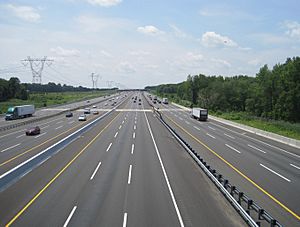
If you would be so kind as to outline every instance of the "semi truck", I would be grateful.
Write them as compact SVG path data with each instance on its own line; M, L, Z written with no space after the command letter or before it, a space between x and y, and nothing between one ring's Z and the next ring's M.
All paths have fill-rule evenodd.
M21 106L17 106L9 107L7 112L5 116L5 120L13 120L26 117L29 117L33 115L35 111L35 109L34 105L23 105Z
M203 121L206 121L208 117L208 111L207 109L199 108L192 108L191 114L191 118L192 117L195 119Z
M168 98L163 98L162 100L163 104L168 104Z

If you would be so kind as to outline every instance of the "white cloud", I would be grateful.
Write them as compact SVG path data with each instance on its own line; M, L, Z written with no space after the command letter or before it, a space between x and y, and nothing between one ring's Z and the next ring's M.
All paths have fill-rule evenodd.
M187 36L187 34L181 30L176 26L174 25L170 25L170 26L173 30L176 37L182 38L186 38Z
M92 16L86 15L81 15L75 19L76 21L79 25L81 30L85 31L86 32L97 32L101 31L105 29L113 30L114 29L123 29L129 26L131 23L129 20L117 18L105 18Z
M101 50L100 53L104 56L110 58L114 57L113 56L112 54L104 50Z
M118 67L118 72L127 74L131 74L136 72L136 70L131 63L124 61L120 63Z
M219 46L230 47L235 47L239 46L232 40L226 36L223 36L214 32L207 32L202 35L202 39L201 40L203 45L209 47L215 47Z
M123 1L121 0L87 0L87 2L93 5L97 5L105 7L109 7L117 5L121 3Z
M59 46L55 48L52 48L49 50L59 56L66 57L68 57L79 56L80 52L79 50L75 49L65 49Z
M151 35L157 35L165 33L154 26L152 25L148 25L143 27L139 27L138 26L137 31L142 33L144 34Z
M222 66L231 67L231 65L228 61L221 59L213 58L209 59L214 63L218 64L216 65L218 66Z
M289 30L286 31L286 34L292 38L300 39L300 24L298 22L294 21L288 21L284 23L285 27Z
M20 6L9 4L8 3L5 7L9 10L17 17L23 20L30 22L37 22L39 21L41 17L40 15L35 8L28 6Z

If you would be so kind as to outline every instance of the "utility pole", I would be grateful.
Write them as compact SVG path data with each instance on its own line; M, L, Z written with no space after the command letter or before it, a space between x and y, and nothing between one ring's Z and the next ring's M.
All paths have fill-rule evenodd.
M93 89L97 89L97 83L99 76L98 74L92 73L91 76L93 85Z
M49 66L52 64L53 60L49 59L47 59L47 56L44 56L44 58L32 58L29 56L28 55L27 59L21 60L22 64L26 67L28 64L29 62L33 77L32 79L32 83L42 84L42 72L44 68L45 63Z

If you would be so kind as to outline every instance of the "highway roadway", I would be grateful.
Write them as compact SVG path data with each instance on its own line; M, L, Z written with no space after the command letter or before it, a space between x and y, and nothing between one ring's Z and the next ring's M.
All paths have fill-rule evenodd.
M71 109L74 109L79 108L82 106L87 106L91 103L99 103L112 98L116 96L117 98L116 93L112 95L106 96L102 96L100 97L82 101L59 105L53 106L48 108L44 108L36 109L35 113L34 113L33 117L20 119L15 120L11 121L7 121L6 122L4 114L0 119L0 128L6 126L12 125L21 122L27 121L38 118L43 117L54 115L61 112Z
M172 104L167 105L166 104L153 104L162 114L164 119L203 157L205 161L219 172L234 185L239 189L244 192L266 210L281 223L286 226L300 226L300 149L259 136L221 123L210 119L206 122L198 121L190 117L190 113Z
M113 110L111 105L99 106L100 114L88 116L88 121L83 123L77 122L78 111L73 118L68 119L62 115L38 123L42 129L40 136L24 136L24 128L18 128L0 133L0 210L0 225L15 226L167 226L245 226L246 224L234 209L181 146L158 120L141 93L131 93L125 98L120 98L117 102L118 107ZM8 184L2 182L8 172L22 169L26 162L47 148L68 135L100 118L111 110L112 111L96 123L89 129L79 135L68 144L63 146L49 157L30 169L24 169L24 173ZM133 96L141 97L141 102L134 103Z

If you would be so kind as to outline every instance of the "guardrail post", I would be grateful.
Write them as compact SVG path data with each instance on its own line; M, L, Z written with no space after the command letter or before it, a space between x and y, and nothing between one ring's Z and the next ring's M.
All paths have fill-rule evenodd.
M251 207L253 203L253 200L249 199L247 202L247 208L249 211L250 214Z
M258 220L262 220L261 216L263 215L264 211L264 209L260 208L258 211Z
M239 192L238 197L238 203L241 204L241 199L244 195L244 193L243 192Z
M231 189L230 194L233 195L233 193L236 188L233 184L231 187Z
M271 227L275 227L277 223L278 222L274 219L271 219L270 223L271 225Z
M226 179L224 179L223 186L227 189L228 180Z

